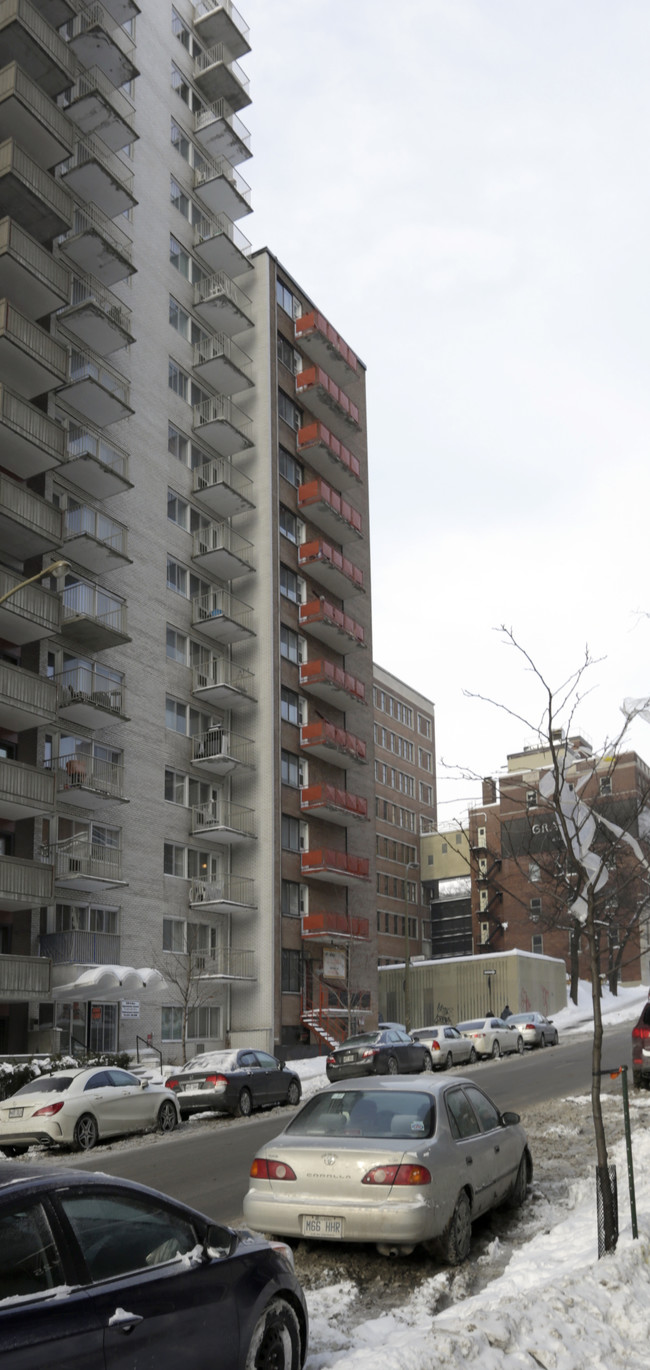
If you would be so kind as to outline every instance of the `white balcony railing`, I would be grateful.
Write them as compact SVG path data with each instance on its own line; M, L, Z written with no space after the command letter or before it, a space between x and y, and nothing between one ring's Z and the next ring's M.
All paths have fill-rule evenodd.
M101 667L74 666L65 670L53 678L59 690L59 707L62 708L73 703L82 703L111 711L120 716L125 712L125 692L124 685L102 671Z

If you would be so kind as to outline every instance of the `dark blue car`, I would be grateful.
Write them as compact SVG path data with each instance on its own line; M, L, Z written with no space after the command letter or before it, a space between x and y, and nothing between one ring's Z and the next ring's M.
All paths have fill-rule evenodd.
M292 1253L282 1242L271 1243L249 1233L215 1225L205 1216L148 1188L102 1174L6 1161L0 1165L0 1364L8 1370L138 1370L201 1370L218 1365L221 1370L301 1370L306 1352L308 1322L304 1296L294 1272Z

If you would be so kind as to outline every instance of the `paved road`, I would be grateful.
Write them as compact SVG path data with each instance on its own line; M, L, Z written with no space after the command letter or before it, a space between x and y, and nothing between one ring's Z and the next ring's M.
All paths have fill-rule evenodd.
M261 1114L234 1124L223 1120L200 1129L196 1125L153 1143L106 1153L101 1146L89 1157L75 1163L79 1166L121 1176L151 1185L203 1211L217 1221L236 1224L242 1221L242 1200L247 1189L250 1165L260 1146L281 1131L291 1110L275 1110L272 1117ZM486 1062L464 1071L482 1085L502 1110L513 1109L522 1113L524 1122L526 1108L562 1095L584 1094L591 1086L591 1038L568 1036L557 1047L495 1062ZM602 1063L607 1067L630 1062L630 1024L607 1030Z

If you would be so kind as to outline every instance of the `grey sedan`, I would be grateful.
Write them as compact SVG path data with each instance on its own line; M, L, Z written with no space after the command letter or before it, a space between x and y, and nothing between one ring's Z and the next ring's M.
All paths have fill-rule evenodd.
M559 1033L554 1023L541 1013L535 1011L531 1013L511 1015L507 1021L517 1027L523 1039L525 1047L545 1047L549 1045L557 1045L559 1041Z
M458 1264L469 1255L472 1220L498 1205L521 1206L532 1178L532 1161L525 1132L516 1113L502 1113L483 1090L462 1077L422 1075L417 1079L379 1078L331 1085L310 1099L279 1136L261 1148L252 1164L250 1188L244 1200L245 1222L263 1232L315 1240L374 1243L382 1255L409 1254L420 1243L449 1264Z
M418 1072L433 1069L432 1056L426 1044L415 1042L411 1036L397 1026L352 1036L328 1055L326 1063L327 1078L331 1082L341 1079L371 1074L376 1075Z
M477 1053L474 1044L455 1027L446 1024L413 1029L411 1034L414 1040L422 1042L430 1051L434 1069L449 1069L462 1064L473 1064L477 1059Z

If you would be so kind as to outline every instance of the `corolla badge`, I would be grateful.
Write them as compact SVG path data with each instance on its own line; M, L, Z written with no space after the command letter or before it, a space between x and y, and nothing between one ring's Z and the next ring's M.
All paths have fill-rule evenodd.
M323 1163L328 1166L334 1165L336 1162L336 1155L332 1154L325 1154L322 1158Z

